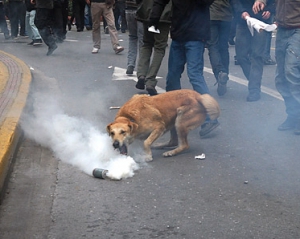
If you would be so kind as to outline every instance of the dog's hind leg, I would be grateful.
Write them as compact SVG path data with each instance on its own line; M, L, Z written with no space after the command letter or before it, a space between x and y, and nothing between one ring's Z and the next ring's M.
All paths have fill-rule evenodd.
M185 115L190 111L190 107L188 106L183 106L177 109L177 115L175 123L175 128L176 128L175 132L177 135L178 147L177 147L174 149L163 153L164 158L165 157L168 157L173 156L179 153L184 150L188 149L189 147L187 137L189 130L186 126L185 122L184 122L186 119ZM172 134L171 136L171 141L172 139Z

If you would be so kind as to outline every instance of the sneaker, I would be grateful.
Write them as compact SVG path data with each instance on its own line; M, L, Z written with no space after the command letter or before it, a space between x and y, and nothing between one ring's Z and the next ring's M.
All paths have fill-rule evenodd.
M124 50L124 47L120 46L118 46L114 49L116 54L118 54Z
M34 40L33 41L33 46L43 45L41 44L43 43L42 39L36 39Z
M4 34L5 40L9 40L11 38L9 34Z
M199 133L200 137L202 137L208 134L212 131L219 126L219 124L218 120L211 120L209 121L204 123L201 127L201 129Z
M134 70L134 66L128 66L127 69L126 74L128 75L132 75Z
M248 95L246 100L248 101L246 102L252 102L260 100L261 96L260 98L260 93L258 92L254 92L256 93L249 93L249 95Z
M31 41L31 42L26 45L33 45L34 44L34 40Z
M138 89L143 90L145 89L145 77L144 76L140 76L138 79L137 83L135 87Z
M218 85L217 92L219 96L220 96L224 95L227 91L227 81L229 80L228 76L229 75L225 72L220 71L218 75L218 79L217 83Z
M109 34L109 31L108 26L106 26L104 32L106 33L104 34Z
M158 94L154 86L146 86L146 89L149 95L152 96L157 95Z
M295 128L297 124L297 120L296 119L291 117L287 117L287 118L282 124L278 126L278 130L280 131L284 131L291 130ZM300 129L300 124L299 126L299 131Z
M275 61L270 58L265 60L264 60L263 64L264 62L264 65L276 65L276 61Z
M48 48L47 56L50 56L54 51L55 50L57 49L57 45L56 44Z
M97 54L99 52L99 48L97 48L93 47L92 52L92 54Z

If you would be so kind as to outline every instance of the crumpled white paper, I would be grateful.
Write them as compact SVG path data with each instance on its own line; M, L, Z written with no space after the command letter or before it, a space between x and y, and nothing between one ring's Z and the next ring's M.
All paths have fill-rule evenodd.
M261 21L250 17L248 16L245 18L250 32L253 37L254 33L254 28L257 32L261 32L263 30L270 32L276 30L277 26L276 24L267 24Z

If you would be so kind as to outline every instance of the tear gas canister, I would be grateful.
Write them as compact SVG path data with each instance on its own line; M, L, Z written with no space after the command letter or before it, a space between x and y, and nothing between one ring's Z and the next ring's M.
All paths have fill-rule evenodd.
M99 168L95 168L93 171L93 176L96 178L104 179L108 176L106 176L108 172L108 170L103 169Z

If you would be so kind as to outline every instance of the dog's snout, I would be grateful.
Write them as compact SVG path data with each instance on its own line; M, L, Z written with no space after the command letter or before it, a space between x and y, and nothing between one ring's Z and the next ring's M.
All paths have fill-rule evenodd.
M114 141L113 146L115 148L119 148L120 144L119 141Z

